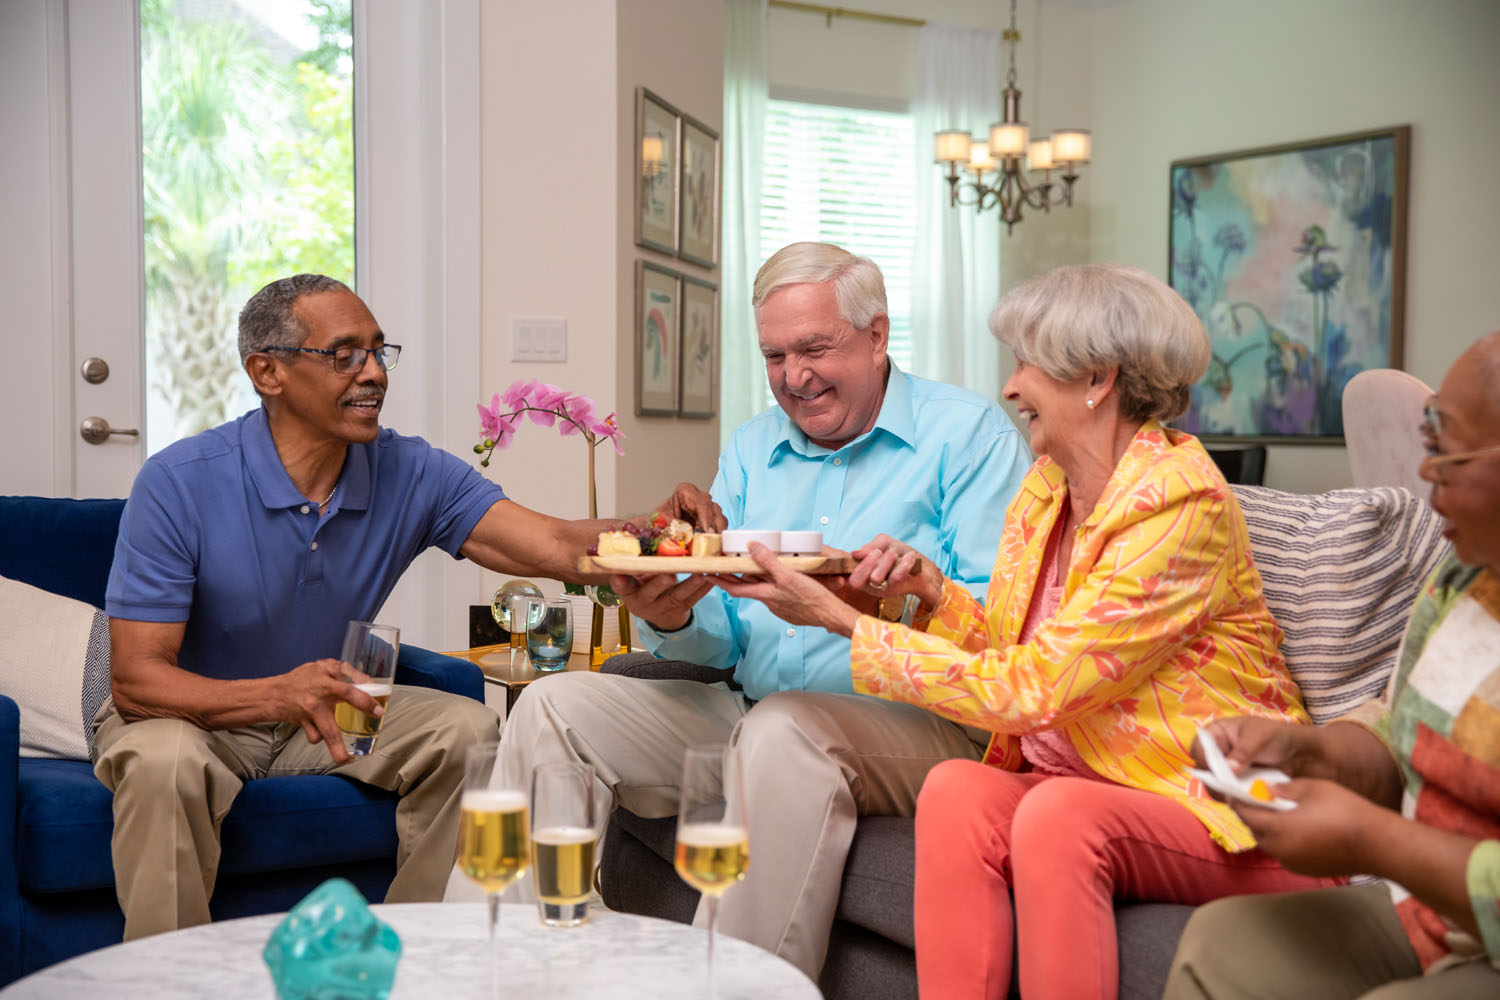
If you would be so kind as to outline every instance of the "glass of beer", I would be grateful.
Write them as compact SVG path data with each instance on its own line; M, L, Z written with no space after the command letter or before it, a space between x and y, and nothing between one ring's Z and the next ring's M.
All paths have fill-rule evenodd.
M597 812L596 782L593 768L587 764L566 762L540 765L533 770L531 803L533 870L541 922L550 927L576 927L585 923L594 867Z
M675 853L675 869L682 879L705 896L708 939L707 968L709 998L714 997L714 937L715 905L719 897L747 874L749 861L748 834L743 785L737 756L723 746L689 748L685 753Z
M366 622L349 622L341 657L345 678L359 690L373 699L383 709L387 707L392 690L399 645L399 628ZM338 702L335 707L335 720L343 736L348 753L355 756L369 755L375 745L383 716L372 715L348 702Z
M539 612L533 607L532 618L527 622L526 639L527 649L533 668L543 672L563 670L571 653L573 632L572 605L566 598L554 598L543 601Z
M496 941L501 897L505 889L525 872L530 862L528 807L527 792L523 782L505 766L498 753L499 744L488 744L469 748L465 760L465 771L460 804L460 825L457 863L459 870L485 892L488 907L489 959L493 995L499 996L499 977Z

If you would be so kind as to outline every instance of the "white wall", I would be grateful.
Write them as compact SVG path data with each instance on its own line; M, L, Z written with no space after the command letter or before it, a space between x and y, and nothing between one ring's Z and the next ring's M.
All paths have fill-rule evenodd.
M712 273L633 246L634 87L641 84L717 130L722 106L722 3L699 0L583 0L567 4L485 4L481 7L483 170L482 229L482 398L503 390L517 379L537 378L592 397L603 413L616 410L626 437L622 459L606 443L597 449L599 512L602 517L636 514L660 502L684 478L708 486L716 466L718 422L634 416L634 261L641 256L716 281ZM508 450L497 452L488 472L518 503L562 517L587 517L587 451L581 439L527 423ZM566 317L567 361L558 365L509 361L511 316ZM485 601L502 578L486 572L474 601ZM561 584L542 583L550 593Z
M1085 206L1042 218L1030 215L1002 245L1002 288L1056 264L1088 260L1122 260L1166 277L1169 167L1171 160L1400 124L1413 125L1409 213L1405 369L1434 385L1465 346L1500 324L1500 290L1492 235L1500 224L1500 188L1486 179L1500 157L1500 58L1500 5L1490 0L1257 0L1130 0L1109 4L1022 0L1017 61L1023 113L1037 133L1070 124L1093 129L1095 158L1077 188ZM831 31L812 15L771 11L771 83L899 99L909 92L915 53L914 30L837 19ZM1309 493L1350 484L1344 449L1321 446L1274 446L1269 452L1267 484ZM866 0L861 9L983 26L1002 26L1009 13L1002 4L973 0Z
M1204 3L1193 0L1133 0L1091 13L1095 163L1091 169L1091 257L1133 263L1164 276L1167 258L1169 162L1180 158L1407 123L1413 125L1407 254L1406 369L1434 386L1459 353L1482 334L1500 325L1500 289L1493 241L1500 214L1500 188L1487 178L1500 158L1500 58L1500 5L1490 0L1331 0L1264 0L1255 4ZM1270 449L1267 484L1306 493L1350 484L1344 449L1307 446Z

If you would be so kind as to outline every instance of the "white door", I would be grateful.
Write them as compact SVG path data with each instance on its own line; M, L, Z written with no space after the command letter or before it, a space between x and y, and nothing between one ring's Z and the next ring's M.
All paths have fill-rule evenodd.
M135 11L129 0L88 5L88 16L79 16L75 4L42 0L9 0L0 7L0 91L13 96L0 104L4 218L15 221L0 238L0 276L6 300L18 303L17 321L5 329L6 362L0 365L0 417L12 442L0 485L8 492L84 496L123 496L144 456L140 436L108 435L100 445L85 445L79 433L84 420L95 416L117 429L140 431L144 394L142 390L141 187ZM103 360L110 372L102 382L86 381L81 366L89 357Z
M123 498L145 456L144 318L138 0L3 0L0 4L0 164L0 296L10 312L0 324L0 493ZM473 402L479 395L477 359L479 342L479 12L477 0L392 5L355 0L356 286L387 330L405 330L403 362L384 414L387 424L458 451L470 444ZM446 649L461 646L467 605L480 590L478 569L430 555L415 564L387 606L417 643ZM141 436L112 434L99 444L85 443L80 428L90 416ZM92 357L106 362L110 374L100 383L84 378L83 364Z

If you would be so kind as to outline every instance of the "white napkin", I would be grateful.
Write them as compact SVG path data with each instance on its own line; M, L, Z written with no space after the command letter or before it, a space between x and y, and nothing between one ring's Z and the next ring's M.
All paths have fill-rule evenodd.
M1250 787L1259 780L1269 786L1287 782L1290 777L1278 769L1268 768L1253 769L1240 775L1235 774L1212 736L1200 726L1197 736L1208 770L1189 768L1188 773L1199 779L1206 787L1220 794L1252 805L1281 810L1296 809L1296 801L1274 796L1270 801L1253 797Z

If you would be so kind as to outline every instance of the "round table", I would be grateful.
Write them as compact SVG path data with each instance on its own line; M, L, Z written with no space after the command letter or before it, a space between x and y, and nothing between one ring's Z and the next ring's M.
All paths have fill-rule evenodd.
M649 1000L706 997L706 931L685 924L595 909L584 927L556 930L540 925L534 905L504 904L498 932L502 998ZM261 953L282 913L213 923L100 949L41 970L0 991L4 999L97 1000L101 997L165 1000L214 997L275 998L275 990ZM491 998L485 911L483 903L377 904L370 909L399 934L403 947L391 998ZM715 935L717 1000L819 1000L821 993L806 976L785 960L745 942Z

